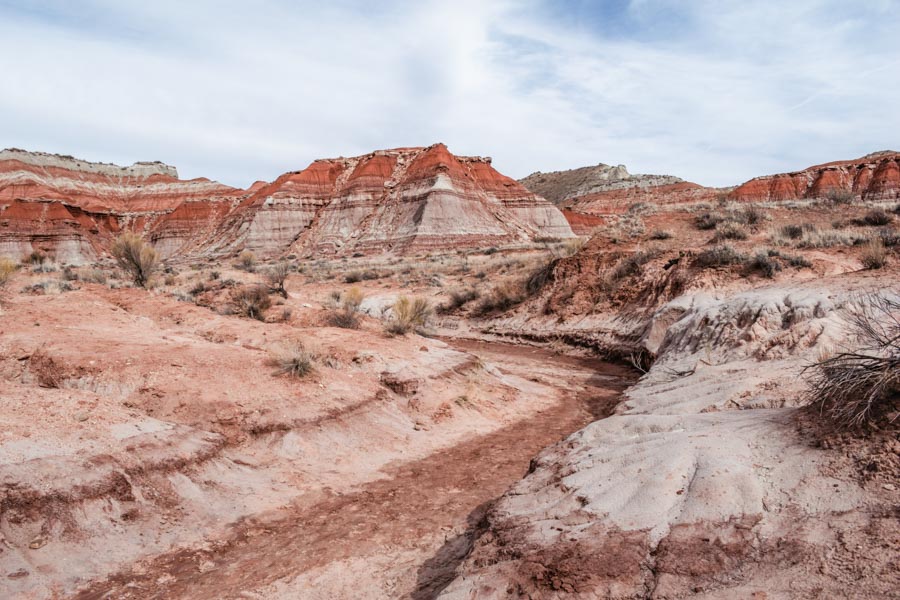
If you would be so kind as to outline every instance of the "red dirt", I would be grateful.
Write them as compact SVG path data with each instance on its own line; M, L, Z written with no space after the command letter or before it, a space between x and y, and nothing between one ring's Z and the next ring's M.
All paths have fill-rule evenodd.
M590 422L610 414L631 377L627 370L595 359L562 357L543 350L477 342L454 342L463 349L498 362L498 357L514 360L527 373L529 363L555 363L580 370L579 393L567 395L553 407L503 429L425 458L385 471L386 478L363 486L351 494L335 494L328 490L309 495L283 511L235 526L230 536L213 548L183 550L160 556L128 572L122 572L73 596L79 600L106 598L229 598L335 562L379 553L382 548L412 550L427 558L405 576L410 586L401 592L415 599L433 598L452 578L457 565L465 558L473 543L478 524L492 500L525 474L530 461L538 451ZM371 591L371 582L357 582ZM343 576L352 579L356 576L349 571Z

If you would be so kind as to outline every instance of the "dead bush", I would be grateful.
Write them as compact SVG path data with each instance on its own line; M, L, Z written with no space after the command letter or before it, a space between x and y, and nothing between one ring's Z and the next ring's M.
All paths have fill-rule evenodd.
M808 397L811 404L819 408L820 413L842 427L859 427L884 420L895 421L900 403L900 296L876 295L860 300L848 315L855 337L855 349L841 352L819 361L805 369L809 386Z
M29 370L34 376L40 387L49 388L60 388L66 378L66 369L64 365L55 359L43 348L39 348L32 353L28 360L28 366Z
M880 269L884 267L887 261L888 252L881 238L874 238L865 245L862 251L860 258L862 263L865 268L871 270Z
M671 238L674 236L669 231L657 229L652 232L649 237L653 240L666 240Z
M520 281L507 280L493 287L488 295L484 296L479 303L475 311L477 315L482 316L495 312L503 312L522 302L526 299L526 294Z
M270 352L268 364L276 368L276 375L286 375L298 379L306 377L314 372L314 365L317 358L315 354L307 349L302 342L297 341L278 347Z
M271 300L267 288L260 285L254 285L252 286L245 286L232 290L231 295L231 301L235 313L246 317L255 319L260 321L264 320L264 312L271 307Z
M136 286L146 287L152 274L159 264L159 257L154 248L147 243L138 235L131 233L124 233L115 240L111 248L111 253L116 260L119 267L129 274Z
M284 285L286 280L290 273L290 265L284 261L275 265L266 271L265 278L271 292L280 294L284 299L288 298L288 293Z
M385 330L392 335L404 335L414 330L417 330L425 326L432 313L431 307L428 301L423 298L417 298L411 299L406 296L400 296L394 304L392 308L392 314L385 326Z
M533 296L540 292L546 284L552 281L554 269L559 259L553 259L536 267L527 277L524 284L524 290L528 296Z

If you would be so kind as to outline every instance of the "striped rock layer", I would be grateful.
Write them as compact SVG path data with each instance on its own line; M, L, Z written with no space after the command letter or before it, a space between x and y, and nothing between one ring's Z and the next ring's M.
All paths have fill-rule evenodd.
M395 252L399 253L519 244L542 238L566 238L574 236L564 216L556 207L492 168L490 158L453 156L442 143L428 147L377 151L361 157L318 160L302 171L287 173L271 183L256 183L245 191L205 179L180 180L174 168L161 163L137 163L129 167L87 162L70 157L14 150L0 151L0 255L19 257L38 249L55 256L58 261L79 265L103 255L111 240L122 231L137 231L152 241L164 257L213 256L249 249L268 256L291 252L304 255Z

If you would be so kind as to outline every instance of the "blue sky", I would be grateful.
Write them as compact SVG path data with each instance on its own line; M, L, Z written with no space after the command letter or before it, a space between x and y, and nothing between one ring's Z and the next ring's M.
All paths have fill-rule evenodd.
M757 1L670 0L550 1L291 2L287 0L233 1L0 1L0 60L5 82L0 95L0 146L71 154L85 159L126 164L140 160L161 160L177 166L182 177L207 176L239 187L306 166L314 158L361 154L377 148L445 143L457 154L491 155L497 168L511 176L595 164L626 164L632 172L673 174L708 185L730 185L761 175L900 146L900 1L872 0L860 4L827 0Z

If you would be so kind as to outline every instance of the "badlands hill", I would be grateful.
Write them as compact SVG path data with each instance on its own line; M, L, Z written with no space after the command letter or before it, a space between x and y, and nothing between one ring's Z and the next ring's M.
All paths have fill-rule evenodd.
M377 151L364 156L316 161L302 171L287 173L269 184L259 182L244 191L205 179L180 180L174 167L159 163L137 163L129 167L87 162L70 157L14 150L0 151L0 252L18 257L37 249L53 255L61 262L79 264L101 255L111 239L122 230L134 230L149 238L165 257L214 256L249 249L266 254L297 253L325 253L336 254L397 252L520 244L539 238L567 238L573 235L564 217L554 206L495 170L489 158L453 156L442 143L428 147Z

